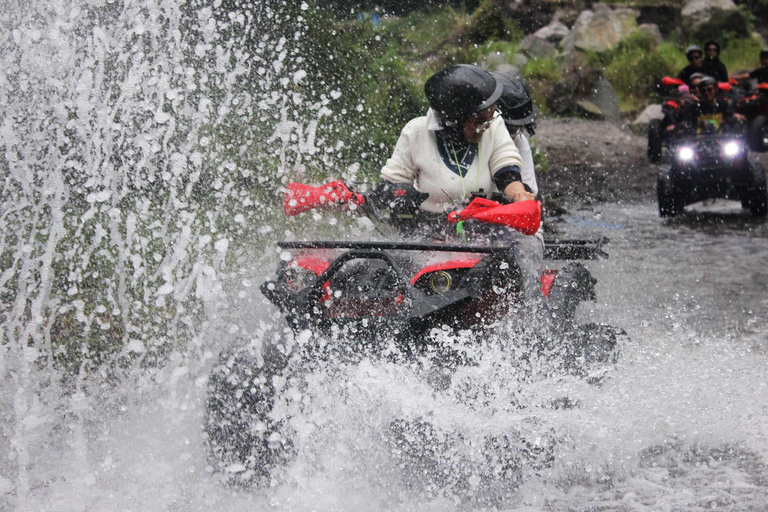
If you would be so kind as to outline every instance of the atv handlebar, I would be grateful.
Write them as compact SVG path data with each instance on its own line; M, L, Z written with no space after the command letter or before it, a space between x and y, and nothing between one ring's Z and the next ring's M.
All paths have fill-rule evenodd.
M455 223L466 220L475 220L485 223L510 227L526 235L532 235L537 232L541 224L541 207L540 202L533 200L504 204L480 197L474 197L468 206L462 210L449 213L446 218L447 222ZM283 203L284 211L287 216L292 216L316 208L333 208L346 204L353 204L357 206L372 206L373 201L369 201L362 194L351 191L343 181L337 180L316 187L293 182L288 184Z
M365 197L361 194L352 192L342 180L336 180L317 187L315 187L294 182L288 184L283 203L284 211L287 216L293 216L318 207L351 203L360 206L365 203Z
M541 207L538 201L532 200L503 204L476 196L467 207L460 211L455 211L448 214L448 221L454 223L466 220L476 220L487 223L508 226L526 235L534 235L538 230L541 224Z

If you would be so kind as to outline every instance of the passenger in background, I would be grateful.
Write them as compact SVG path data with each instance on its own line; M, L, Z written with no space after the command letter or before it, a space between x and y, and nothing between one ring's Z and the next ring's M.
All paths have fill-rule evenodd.
M681 79L685 84L690 85L691 75L703 72L702 52L700 47L694 45L689 47L686 51L686 57L690 64L681 70L677 78Z
M762 50L759 55L760 62L761 66L749 73L738 74L733 77L738 80L749 79L755 79L758 83L768 83L768 50Z
M707 75L711 76L719 82L728 82L729 78L726 66L719 60L720 48L718 43L714 41L708 41L705 45L705 56L703 60L703 72Z

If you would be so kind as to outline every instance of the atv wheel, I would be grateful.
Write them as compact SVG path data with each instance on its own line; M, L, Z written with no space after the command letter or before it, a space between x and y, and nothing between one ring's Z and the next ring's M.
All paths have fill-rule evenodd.
M657 180L657 194L659 211L660 217L673 217L682 213L684 207L678 193L677 193L673 184L671 178L668 174L660 174Z
M262 358L258 357L251 345L226 349L220 354L219 363L213 370L209 379L205 415L205 428L206 440L209 450L209 460L215 471L225 472L229 483L244 485L269 483L274 469L287 463L294 455L291 439L286 436L285 421L274 417L272 411L279 391L276 387L274 376L281 375L287 364L287 358L277 347L273 340L264 339L262 350Z
M768 117L764 116L757 116L752 122L749 128L748 137L749 146L753 151L760 152L768 151Z
M591 365L603 363L615 363L619 356L619 339L629 340L625 330L608 325L592 323L577 325L570 337L570 357L587 365Z
M751 163L749 168L754 179L754 183L750 187L747 192L747 196L741 200L742 206L749 209L753 217L765 217L768 213L768 187L766 184L766 178L764 170L761 164L757 163Z
M647 153L650 162L657 164L661 161L663 145L663 136L661 128L661 120L657 119L650 120L648 131L648 146Z

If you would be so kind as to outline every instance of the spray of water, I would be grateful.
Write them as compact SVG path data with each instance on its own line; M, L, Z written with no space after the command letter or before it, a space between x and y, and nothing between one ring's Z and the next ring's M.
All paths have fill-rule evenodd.
M765 494L765 402L748 385L765 380L764 355L694 330L696 297L687 296L658 310L625 290L647 290L647 302L667 300L669 288L647 289L647 275L662 280L666 267L619 265L592 268L604 283L631 283L598 288L607 297L591 314L628 328L635 344L624 348L621 363L595 385L580 376L552 371L547 358L530 357L526 338L503 334L482 344L476 364L456 369L447 388L431 381L430 360L402 364L380 359L322 365L286 386L281 399L299 455L282 471L273 488L249 491L222 485L210 473L203 440L203 412L208 374L220 349L236 338L260 344L259 334L280 324L255 287L280 257L270 243L288 229L271 209L280 184L318 168L334 168L344 141L322 132L344 91L305 70L303 34L310 7L304 3L177 2L172 0L54 0L25 2L6 0L0 10L0 103L4 115L0 129L0 411L0 508L40 510L163 510L344 509L447 510L486 506L532 510L586 508L599 499L609 508L687 509L760 503ZM614 261L633 261L632 242L616 237ZM611 211L611 216L629 215L628 222L648 222L646 212ZM721 480L724 486L699 499L690 496ZM444 340L475 351L474 337ZM316 214L310 229L336 222L335 218ZM370 226L363 224L348 235L370 236ZM662 262L666 248L647 247ZM359 167L350 166L345 177L354 179ZM755 345L765 330L755 324ZM518 455L527 452L532 459L523 465Z
M103 394L128 383L175 381L218 348L208 343L211 320L230 298L222 286L247 241L258 247L278 227L271 209L275 189L317 152L316 127L329 112L330 98L306 105L299 90L306 76L298 52L306 3L277 9L268 2L245 9L238 4L141 0L63 1L5 2L2 11L0 99L3 109L0 208L0 348L0 375L3 385L3 474L0 491L23 504L47 477L38 469L51 442L70 445L78 474L91 475L87 433L97 400L116 408Z

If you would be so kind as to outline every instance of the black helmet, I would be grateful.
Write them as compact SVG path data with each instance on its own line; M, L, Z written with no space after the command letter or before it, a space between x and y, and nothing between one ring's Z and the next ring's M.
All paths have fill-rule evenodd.
M534 106L530 95L528 89L520 78L498 71L491 71L491 75L501 84L505 87L499 99L499 110L503 119L505 124L510 124L514 126L525 126L535 122L538 115Z
M767 49L760 51L759 58L762 59L768 57L768 49Z
M685 53L686 57L690 62L691 58L691 54L698 52L700 57L704 55L700 47L696 45L692 45L687 48Z
M503 86L494 79L489 73L474 65L461 64L445 68L428 79L425 84L425 93L431 108L437 112L446 124L461 123L475 113L485 109L496 103L503 91Z
M706 76L702 77L700 83L699 81L699 86L712 85L717 85L717 83L716 79L711 76Z

